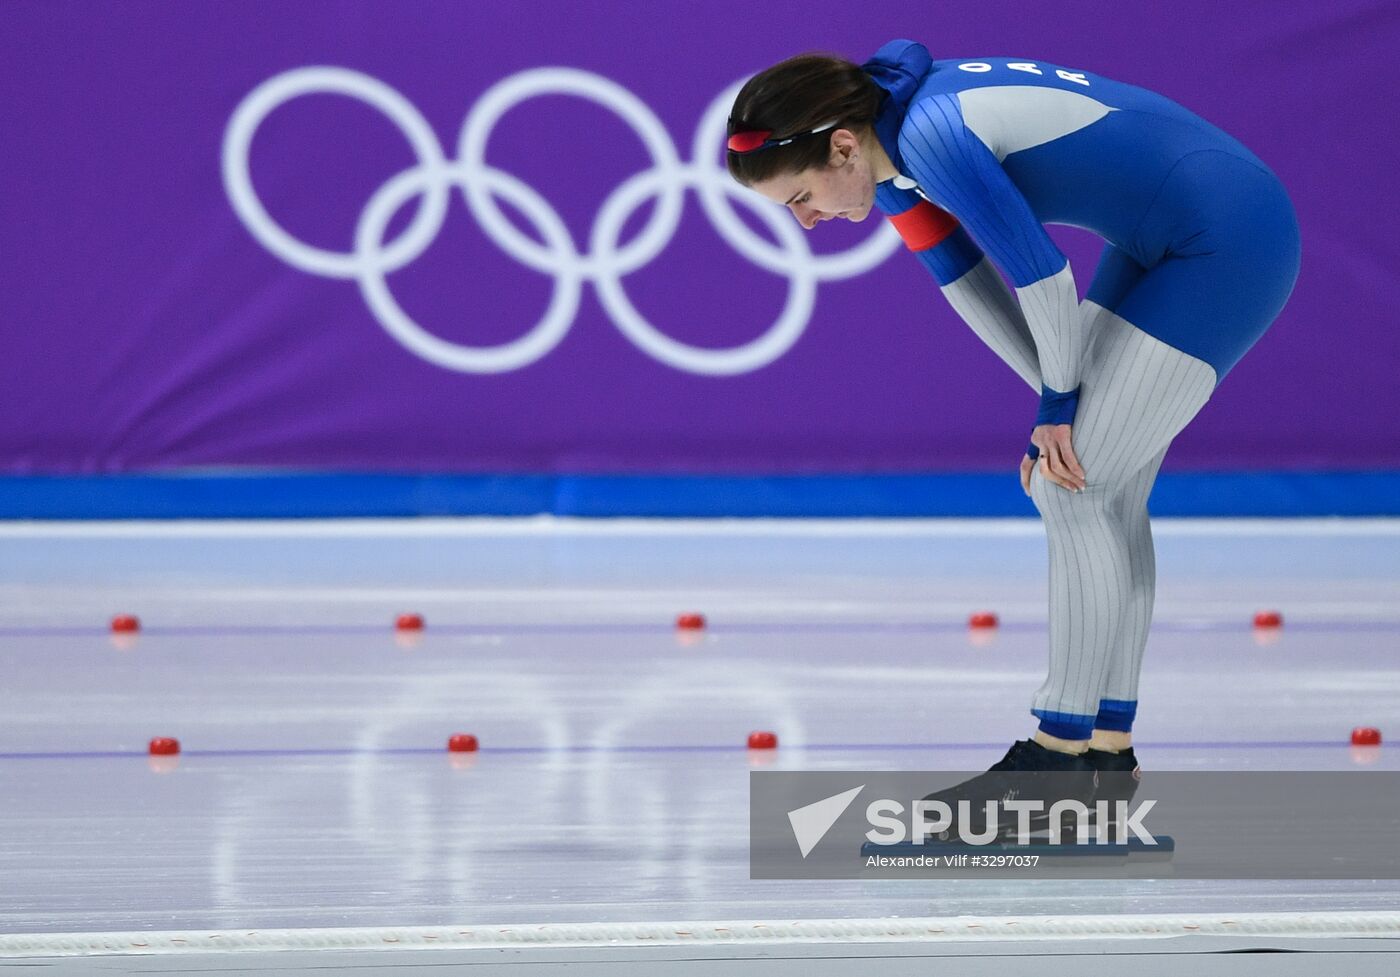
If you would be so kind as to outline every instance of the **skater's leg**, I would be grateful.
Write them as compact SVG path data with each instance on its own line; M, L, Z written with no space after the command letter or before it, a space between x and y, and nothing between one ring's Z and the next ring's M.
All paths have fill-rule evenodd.
M1137 633L1124 622L1134 595L1133 550L1143 539L1124 518L1121 507L1125 493L1209 399L1217 379L1211 366L1154 338L1112 312L1093 308L1095 334L1090 359L1083 376L1073 438L1076 454L1087 475L1087 489L1075 494L1045 480L1036 469L1030 491L1046 525L1050 562L1050 667L1046 681L1034 696L1032 712L1040 719L1040 732L1052 749L1068 742L1074 750L1087 748L1113 664L1124 638Z
M1123 608L1123 619L1120 625L1125 650L1130 649L1135 636L1141 634L1144 645L1155 588L1155 563L1149 526L1146 517L1146 500L1166 449L1132 479L1118 498L1118 512L1128 538L1129 570L1129 597ZM1113 244L1106 243L1103 250L1084 303L1086 325L1092 328L1099 316L1116 311L1147 270ZM1096 724L1089 747L1095 750L1126 749L1130 744L1129 733L1099 729ZM1109 682L1121 668L1122 658L1116 654L1110 661ZM1104 703L1101 699L1100 708L1102 714ZM1042 741L1048 738L1039 734Z
M1111 657L1105 689L1090 744L1092 749L1115 752L1131 748L1131 726L1136 713L1138 680L1152 617L1155 594L1155 557L1147 501L1166 452L1165 447L1142 469L1133 476L1118 497L1116 509L1127 536L1130 586L1124 605L1117 652Z

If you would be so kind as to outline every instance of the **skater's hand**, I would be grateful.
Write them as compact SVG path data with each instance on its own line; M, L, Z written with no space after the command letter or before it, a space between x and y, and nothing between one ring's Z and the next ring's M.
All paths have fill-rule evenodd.
M1035 426L1031 438L1031 444L1040 451L1038 460L1042 477L1070 491L1079 491L1087 486L1086 476L1074 453L1071 441L1072 426L1068 424L1050 425ZM1037 462L1028 452L1022 459L1020 469L1021 483L1024 491L1029 495L1031 472Z

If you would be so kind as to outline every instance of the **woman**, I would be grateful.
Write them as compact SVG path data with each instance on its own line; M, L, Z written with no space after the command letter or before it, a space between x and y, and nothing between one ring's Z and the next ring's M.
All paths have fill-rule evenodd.
M1162 96L1091 74L1042 62L1001 59L933 61L923 45L902 39L886 45L864 66L820 54L795 57L753 77L736 97L729 124L728 167L735 179L790 209L806 229L833 218L862 221L874 206L884 212L971 328L1041 396L1019 477L1046 524L1050 559L1050 666L1031 706L1040 724L1031 740L1018 742L992 771L1131 771L1137 767L1130 740L1155 589L1155 561L1146 502L1166 449L1282 309L1297 276L1300 246L1294 210L1276 176L1240 142ZM1047 236L1042 222L1070 224L1094 231L1107 242L1082 306L1066 259ZM983 786L997 793L996 776L982 775Z

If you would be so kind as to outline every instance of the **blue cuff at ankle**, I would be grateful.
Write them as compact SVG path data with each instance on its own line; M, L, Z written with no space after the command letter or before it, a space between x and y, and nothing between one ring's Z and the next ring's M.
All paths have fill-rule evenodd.
M1101 699L1098 715L1094 722L1094 728L1107 731L1131 732L1137 709L1137 700Z
M1045 710L1033 709L1032 714L1040 719L1039 730L1051 736L1066 740L1085 741L1089 740L1095 727L1095 716Z

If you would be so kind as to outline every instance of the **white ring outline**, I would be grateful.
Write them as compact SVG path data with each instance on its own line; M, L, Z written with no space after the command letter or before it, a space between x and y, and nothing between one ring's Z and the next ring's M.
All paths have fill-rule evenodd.
M358 281L367 305L394 339L429 362L448 369L477 373L509 372L534 362L552 350L569 330L580 301L582 281L575 260L556 269L554 292L542 319L521 338L492 347L475 347L448 341L426 331L402 309L391 292L380 263L366 262ZM464 188L474 179L479 179L495 193L504 197L540 228L547 242L561 250L574 251L568 232L554 209L528 185L509 174L493 169L473 174L461 163L437 171L422 167L404 171L383 185L369 200L355 229L357 254L381 247L383 234L391 217L411 196L429 193L433 186L449 187L449 180Z
M446 166L440 145L427 120L404 96L388 85L368 75L343 68L314 66L290 70L268 79L251 91L238 105L225 132L222 155L222 176L232 205L247 228L262 245L289 264L310 273L333 278L356 278L362 270L365 254L336 252L311 246L287 233L269 214L252 185L249 156L253 136L263 120L283 103L308 94L338 94L360 99L385 114L406 137L423 167L438 168ZM420 255L439 232L445 218L448 199L446 185L431 188L419 210L399 239L382 252L379 259L385 271L398 269Z
M632 128L652 157L653 168L671 174L681 167L675 146L660 119L634 94L609 79L578 69L552 67L527 70L506 78L483 93L465 119L457 142L460 163L486 170L485 150L490 131L506 112L532 98L550 94L579 97L611 110ZM668 186L643 231L605 268L599 268L596 259L584 258L583 274L624 274L642 267L660 252L679 226L683 202L682 185ZM488 192L469 181L464 189L467 206L488 235L519 262L547 274L553 272L557 256L540 252L538 243L523 234L505 217ZM628 248L643 253L643 258L628 254Z
M811 261L797 260L788 268L789 297L776 322L758 338L736 347L722 349L694 347L667 336L640 315L624 291L619 275L596 276L593 281L603 304L617 326L633 343L663 363L700 375L732 375L752 371L769 364L791 348L804 331L815 304L817 277ZM606 247L610 251L625 222L638 203L663 191L660 185L669 175L653 169L633 176L610 195L598 214L590 244L596 253ZM723 187L744 201L795 254L811 253L795 222L764 199L743 192L742 188L728 180ZM707 175L692 168L681 173L679 186L699 186L708 179Z

